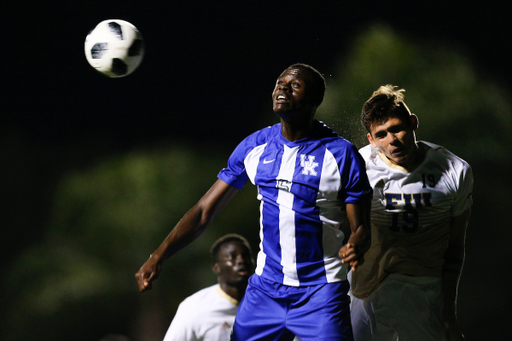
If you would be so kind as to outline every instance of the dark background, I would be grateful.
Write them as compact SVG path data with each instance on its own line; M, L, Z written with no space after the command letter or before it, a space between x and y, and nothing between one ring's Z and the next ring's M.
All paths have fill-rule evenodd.
M142 146L152 146L168 140L184 140L190 143L215 142L233 147L242 138L257 128L270 124L276 117L260 115L270 111L270 96L276 76L291 63L300 62L311 64L325 74L336 73L335 63L341 59L355 36L371 23L384 22L413 41L428 41L451 45L464 52L481 74L509 90L512 81L510 12L505 2L493 1L295 1L217 1L103 1L67 2L61 1L31 2L9 2L2 11L2 111L0 116L0 224L2 235L0 248L3 264L7 267L28 247L37 243L44 234L55 188L61 175L70 169L85 167L98 159ZM146 54L140 67L129 78L109 79L95 72L86 62L83 50L84 37L101 20L119 17L136 25L145 38ZM494 245L482 245L478 253L484 256ZM3 278L2 286L9 286L9 278ZM485 226L472 226L480 231ZM472 291L472 295L487 294Z
M49 1L39 6L22 2L10 3L10 7L3 15L3 97L7 105L1 118L1 129L16 129L27 136L31 142L59 144L100 137L124 146L155 141L161 138L177 137L239 140L254 128L250 125L259 119L262 103L268 103L275 76L293 62L307 62L327 74L331 73L335 61L339 60L355 35L369 24L379 21L388 23L399 32L419 41L440 41L462 48L481 70L498 81L509 84L512 77L509 12L504 3L465 1L397 1L390 3L378 1L300 1L291 3L278 1L238 2L156 1L151 4L137 1L89 1L72 3ZM147 51L143 64L131 77L120 79L107 79L96 74L84 60L83 38L99 21L110 18L121 18L135 24L145 37Z

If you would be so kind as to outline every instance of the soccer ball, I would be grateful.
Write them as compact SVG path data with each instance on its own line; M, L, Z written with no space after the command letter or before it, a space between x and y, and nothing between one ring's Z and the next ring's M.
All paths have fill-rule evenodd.
M126 21L117 19L111 19L100 22L94 29L90 31L85 40L85 52L86 58L90 65L99 72L111 78L117 78L126 76L132 73L140 64L144 55L144 42L141 34L134 25Z

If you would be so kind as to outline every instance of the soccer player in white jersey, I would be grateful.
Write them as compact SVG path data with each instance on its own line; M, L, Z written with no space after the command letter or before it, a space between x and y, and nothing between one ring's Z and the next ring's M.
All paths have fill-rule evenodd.
M362 119L370 145L359 150L366 162L366 170L374 191L371 212L372 240L370 249L365 255L365 261L352 276L352 320L355 341L378 340L421 341L464 340L456 315L457 290L464 259L465 232L469 221L472 196L473 178L471 168L466 162L444 148L434 144L416 140L415 132L418 127L418 117L412 114L404 101L404 90L392 85L386 85L379 88L363 106Z
M314 118L316 110L323 100L325 89L325 79L317 70L306 64L293 64L278 77L272 94L273 110L280 118L280 123L251 134L240 143L229 158L227 167L218 174L218 180L196 205L189 210L135 275L141 292L151 287L151 282L158 276L163 261L199 236L210 223L214 217L243 186L248 180L257 186L260 203L260 246L255 274L251 276L245 295L240 304L230 340L292 340L295 333L302 341L353 340L349 308L347 272L348 265L355 269L363 262L362 256L369 246L369 208L372 192L364 167L364 162L355 147Z
M211 254L213 262L212 269L217 276L217 284L203 289L188 297L180 304L176 313L165 336L164 341L198 341L202 340L215 341L228 341L239 303L245 292L249 277L253 272L253 263L250 246L246 239L236 234L228 234L218 239L211 248Z

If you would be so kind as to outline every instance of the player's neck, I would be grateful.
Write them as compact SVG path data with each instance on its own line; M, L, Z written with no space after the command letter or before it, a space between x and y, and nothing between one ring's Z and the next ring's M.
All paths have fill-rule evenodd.
M222 291L224 291L227 295L240 302L245 292L246 286L247 288L247 283L241 283L237 286L231 286L224 282L219 282L219 285Z
M422 148L416 143L415 143L413 148L410 153L406 163L399 165L405 169L409 172L411 172L415 169L423 162L425 153L424 152L423 148Z
M291 142L292 142L311 136L315 128L317 122L312 119L305 121L294 121L290 122L281 118L281 133L284 138Z

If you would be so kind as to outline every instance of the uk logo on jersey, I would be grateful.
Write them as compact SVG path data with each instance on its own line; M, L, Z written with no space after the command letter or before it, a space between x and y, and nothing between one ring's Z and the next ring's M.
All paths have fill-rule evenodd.
M302 174L316 176L317 174L316 170L314 169L320 165L316 162L314 162L316 156L310 155L301 154L300 157L300 164L302 168L303 166ZM307 156L307 161L306 159Z

